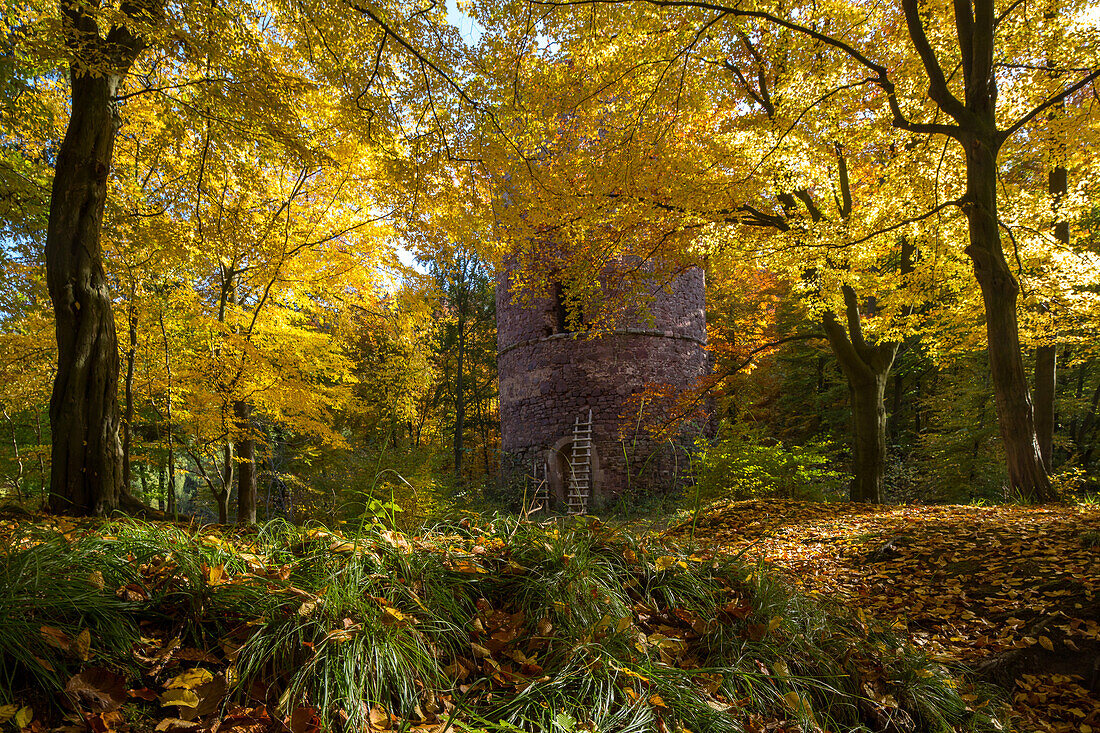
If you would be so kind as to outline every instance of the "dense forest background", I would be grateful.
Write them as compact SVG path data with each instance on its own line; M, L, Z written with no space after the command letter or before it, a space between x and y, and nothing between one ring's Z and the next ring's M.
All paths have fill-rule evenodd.
M501 483L493 294L501 264L532 231L561 243L561 262L526 263L521 283L539 292L554 274L595 338L615 307L600 290L600 268L641 252L706 270L712 375L690 399L715 401L718 431L691 446L697 479L684 495L622 496L623 512L726 495L848 498L861 399L853 374L870 364L885 413L882 497L890 501L972 502L1020 498L1011 487L988 350L991 301L974 279L967 228L961 131L931 120L952 94L926 97L911 45L961 59L957 40L905 33L885 16L841 40L769 14L690 5L677 12L610 2L588 17L548 2L533 16L491 4L467 7L482 31L464 40L441 7L405 14L362 7L201 8L155 4L132 15L133 54L116 58L72 39L87 9L5 5L2 87L0 377L2 491L6 499L36 506L50 493L50 397L58 354L46 264L61 194L54 176L87 80L108 79L116 121L99 236L109 327L117 336L122 485L134 498L164 511L226 522L237 518L241 487L255 487L258 517L414 522L458 508L518 508L520 497ZM1019 350L1045 423L1046 465L1057 493L1095 492L1100 434L1099 212L1090 140L1096 131L1093 8L1087 2L998 33L993 75L1012 102L1002 111L997 176L1006 264L1019 285ZM853 47L901 33L882 49L904 90ZM127 32L126 20L112 17L103 26Z
M312 312L287 304L271 304L269 319L259 323L268 350L243 343L217 353L209 344L224 327L198 287L176 283L117 281L116 290L134 294L119 305L137 336L123 354L133 415L130 427L131 492L154 507L177 511L210 519L233 520L237 487L224 468L231 408L214 375L236 368L246 352L251 370L282 370L254 397L260 516L304 519L336 516L349 521L381 517L408 524L461 507L516 509L520 500L500 485L493 274L485 264L472 258L418 269L402 269L382 286L367 287L353 306ZM722 424L718 436L695 446L700 490L705 498L768 496L845 499L850 472L850 411L847 385L827 342L790 285L764 271L745 272L733 279L711 277L708 308L711 342L719 347L712 384ZM979 318L927 326L928 332L904 339L887 391L889 452L885 487L889 501L973 502L1009 500ZM9 283L2 380L5 440L0 450L6 498L33 505L46 497L49 479L48 399L52 369L52 329L35 261L8 257ZM1063 491L1096 491L1100 364L1094 343L1059 347L1054 466ZM621 512L688 505L697 498L691 490L686 496L623 496Z

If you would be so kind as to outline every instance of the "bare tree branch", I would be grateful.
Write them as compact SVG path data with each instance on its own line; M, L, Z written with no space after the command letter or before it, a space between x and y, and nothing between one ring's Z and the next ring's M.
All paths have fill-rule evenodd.
M920 14L917 0L903 0L902 4L909 34L916 50L924 66L930 82L929 95L940 107L959 123L966 119L966 110L962 102L951 94L946 79L925 32ZM967 61L965 53L963 58L964 74Z
M881 235L901 228L910 224L922 221L935 215L944 209L955 206L962 207L965 202L960 199L954 199L940 204L928 211L918 216L906 218L892 225L872 232L862 237L848 241L849 245L859 244Z

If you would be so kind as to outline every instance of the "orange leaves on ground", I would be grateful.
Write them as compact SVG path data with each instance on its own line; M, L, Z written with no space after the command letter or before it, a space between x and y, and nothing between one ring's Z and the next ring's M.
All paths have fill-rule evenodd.
M1100 733L1100 701L1088 690L1079 677L1061 674L1045 675L1024 674L1018 681L1013 699L1014 707L1021 719L1019 726L1020 730L1092 733Z
M68 682L64 691L66 699L77 709L86 709L96 712L107 712L116 710L126 702L128 697L123 677L106 669L93 667L86 669L72 677Z
M47 644L55 648L69 653L85 662L89 660L91 652L91 633L89 629L85 629L73 637L58 629L43 625L40 629L40 635Z
M755 500L718 504L697 523L696 537L727 553L741 552L765 559L784 571L792 583L811 594L830 594L858 611L907 632L912 642L945 661L969 663L988 670L1010 658L1037 674L1019 678L1013 703L1023 729L1041 731L1100 730L1098 706L1079 676L1060 674L1059 665L1100 653L1100 550L1080 538L1100 522L1100 509L1089 507L872 506L857 504L822 504L777 500ZM721 615L740 616L735 600L722 609Z

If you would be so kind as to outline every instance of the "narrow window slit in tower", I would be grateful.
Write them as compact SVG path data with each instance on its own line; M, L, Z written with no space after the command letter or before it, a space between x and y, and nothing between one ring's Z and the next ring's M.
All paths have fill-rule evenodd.
M562 281L555 281L553 285L554 311L556 329L555 333L571 333L572 329L569 327L568 310L565 294L565 289Z

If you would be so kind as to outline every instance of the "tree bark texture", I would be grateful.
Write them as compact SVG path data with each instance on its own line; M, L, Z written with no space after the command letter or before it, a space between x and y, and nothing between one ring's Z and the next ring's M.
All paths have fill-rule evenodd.
M92 5L62 0L60 7L71 63L71 113L66 133L57 153L45 247L47 284L53 306L58 347L58 365L50 403L50 416L52 432L50 506L53 511L77 514L102 514L117 508L126 497L122 481L123 454L119 434L118 380L119 356L110 298L102 264L100 236L115 137L119 124L113 98L120 83L145 44L122 23L117 23L102 37ZM123 2L119 9L122 16L152 22L161 16L163 4L154 2Z
M853 449L853 478L850 488L850 498L853 502L882 503L887 446L886 433L887 421L884 401L887 381L899 346L898 342L866 343L862 335L857 297L851 287L845 285L843 289L848 327L847 332L831 311L824 314L823 328L848 384L852 411Z
M119 367L118 347L109 294L101 261L99 238L117 121L110 102L118 77L93 77L72 73L72 116L57 158L46 243L47 281L55 315L58 364L50 405L52 435L50 504L52 511L75 514L102 514L118 507L122 486L122 448L119 437L119 412L117 394Z
M1004 255L997 215L996 192L996 143L991 121L988 135L969 135L964 139L967 173L967 201L964 211L967 218L970 242L965 251L970 258L982 293L986 319L988 355L1001 436L1005 450L1010 489L1027 501L1049 501L1055 497L1040 451L1031 399L1022 357L1017 316L1018 284Z
M848 379L852 408L854 451L853 461L854 473L850 496L851 501L866 503L883 503L883 488L887 450L886 433L886 412L884 402L886 374L872 372L872 379Z
M255 441L251 422L252 407L247 401L239 400L234 403L234 416L241 436L236 443L236 449L238 465L237 523L249 525L257 523L257 481Z

